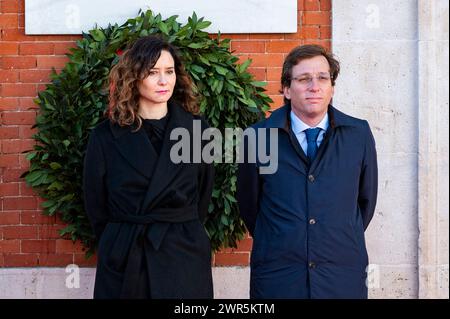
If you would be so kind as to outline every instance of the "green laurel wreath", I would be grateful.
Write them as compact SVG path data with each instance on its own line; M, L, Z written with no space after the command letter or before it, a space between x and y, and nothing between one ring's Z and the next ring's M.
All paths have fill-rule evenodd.
M115 24L104 28L97 27L84 34L67 56L70 60L58 75L53 69L50 83L44 91L39 92L36 102L41 109L34 125L38 131L33 137L37 142L32 151L28 152L27 158L30 162L30 169L20 176L44 199L42 205L45 216L59 214L66 227L59 232L62 237L81 241L87 250L86 256L93 255L95 248L92 231L84 210L82 194L82 165L89 133L102 118L103 113L108 104L107 78L112 65L117 63L120 52L129 43L140 37L158 33L179 48L187 70L194 81L200 97L200 109L211 126L220 129L223 134L225 128L245 128L262 118L272 101L264 92L264 83L255 81L247 69L252 60L239 64L238 59L229 50L230 39L221 39L220 32L214 40L204 31L211 23L193 14L185 25L177 22L177 15L163 20L160 14L155 15L149 10L119 26ZM236 247L237 241L243 238L246 231L239 214L236 198L236 164L216 163L216 175L212 201L210 205L206 225L214 251L227 247Z

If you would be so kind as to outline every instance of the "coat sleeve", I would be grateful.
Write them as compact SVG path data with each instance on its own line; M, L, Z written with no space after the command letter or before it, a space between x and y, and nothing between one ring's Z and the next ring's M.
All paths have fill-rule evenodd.
M202 223L204 223L206 219L208 212L209 203L210 203L214 185L214 178L215 172L214 167L214 163L205 163L202 161L199 172L198 182L199 188L199 201L198 206L199 218ZM206 121L202 118L200 118L202 121L202 132L209 127ZM204 145L202 145L203 150ZM206 142L202 141L203 142L206 144Z
M83 193L85 210L92 226L97 241L99 240L108 220L107 199L107 193L105 185L105 177L106 173L105 158L99 139L94 130L90 134L84 161L83 174Z
M242 143L244 143L243 150L245 154L241 154L242 159L238 166L237 189L237 197L240 214L251 236L253 236L255 227L259 204L260 186L260 179L257 164L249 161L249 154L250 150L249 145L249 141L245 135Z
M366 121L366 129L365 150L360 179L358 200L358 204L361 212L363 222L364 230L366 230L374 214L377 199L378 181L377 154L376 155L375 141L369 126Z

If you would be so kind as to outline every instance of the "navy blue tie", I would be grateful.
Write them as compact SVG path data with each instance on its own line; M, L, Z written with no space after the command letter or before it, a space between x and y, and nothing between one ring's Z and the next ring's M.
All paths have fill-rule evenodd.
M314 159L316 155L318 147L317 146L317 138L319 134L321 129L319 128L312 128L305 130L305 131L307 142L307 156L311 163Z

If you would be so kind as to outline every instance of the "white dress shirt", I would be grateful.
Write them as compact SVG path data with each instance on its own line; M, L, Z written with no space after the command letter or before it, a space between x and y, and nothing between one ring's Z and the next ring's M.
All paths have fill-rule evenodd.
M291 122L291 126L292 130L305 154L307 155L307 142L305 130L312 128L320 128L321 130L319 133L317 140L317 147L319 148L321 143L323 140L325 133L328 128L329 124L328 113L326 113L324 117L318 125L314 127L311 127L305 123L299 118L295 114L292 110L290 113Z

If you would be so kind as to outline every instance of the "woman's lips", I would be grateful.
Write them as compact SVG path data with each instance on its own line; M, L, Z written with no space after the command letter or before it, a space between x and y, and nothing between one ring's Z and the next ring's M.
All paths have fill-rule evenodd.
M169 92L169 90L160 90L156 92L159 94L164 94Z

